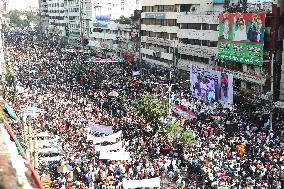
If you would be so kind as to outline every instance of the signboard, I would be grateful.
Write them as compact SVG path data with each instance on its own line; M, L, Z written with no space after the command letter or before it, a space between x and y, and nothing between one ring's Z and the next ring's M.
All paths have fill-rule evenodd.
M266 13L221 13L219 16L219 33L218 54L218 58L225 60L229 60L244 63L246 64L261 65L263 64L263 55L264 39L265 23Z
M145 18L150 18L161 19L165 19L165 13L145 13Z

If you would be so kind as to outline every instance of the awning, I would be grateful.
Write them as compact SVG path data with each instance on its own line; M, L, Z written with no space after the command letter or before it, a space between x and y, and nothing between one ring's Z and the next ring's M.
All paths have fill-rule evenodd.
M8 103L4 103L4 108L12 119L17 120L18 119L17 116L12 107L9 106Z

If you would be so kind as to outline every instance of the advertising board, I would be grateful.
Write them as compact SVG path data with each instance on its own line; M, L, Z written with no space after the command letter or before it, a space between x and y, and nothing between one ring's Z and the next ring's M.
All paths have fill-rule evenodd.
M221 13L219 16L219 29L218 52L218 58L225 60L229 60L247 64L262 65L263 61L264 34L265 28L265 23L266 13Z

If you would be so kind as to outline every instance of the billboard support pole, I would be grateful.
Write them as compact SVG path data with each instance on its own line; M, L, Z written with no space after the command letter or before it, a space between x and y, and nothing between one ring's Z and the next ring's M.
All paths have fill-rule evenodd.
M273 71L274 63L274 52L272 53L271 64L271 92L273 95L274 83L273 85L274 81L273 75L274 73L274 69Z

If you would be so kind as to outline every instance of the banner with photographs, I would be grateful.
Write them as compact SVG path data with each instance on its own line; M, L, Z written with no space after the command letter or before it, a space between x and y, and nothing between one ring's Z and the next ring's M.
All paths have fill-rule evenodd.
M243 63L247 64L262 65L263 63L263 53L264 41L265 23L266 13L221 13L219 16L219 27L218 58L225 60L229 60Z
M231 74L222 73L218 71L213 70L209 70L206 68L201 68L194 65L191 66L190 75L190 86L193 96L204 101L212 102L220 100L224 103L227 103L232 104L233 102L233 75Z
M221 96L220 94L220 99L221 101L229 104L233 104L233 76L232 74L222 73L221 76L221 83L220 92Z
M201 99L205 101L210 101L210 102L218 100L220 95L219 92L221 76L221 73L217 71L211 70L209 70L205 68L201 68L194 65L192 65L191 68L190 76L191 82L191 90L193 94L194 97Z

